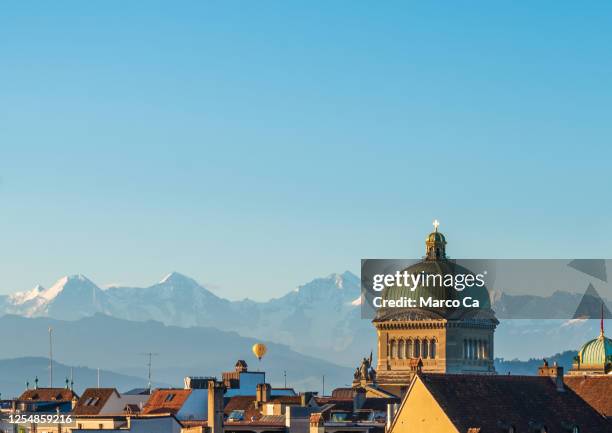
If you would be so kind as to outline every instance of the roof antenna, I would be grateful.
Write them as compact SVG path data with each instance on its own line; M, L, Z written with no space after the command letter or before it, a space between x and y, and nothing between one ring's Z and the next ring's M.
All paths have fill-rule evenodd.
M602 299L601 309L601 313L600 330L600 335L603 339L604 335L604 303Z
M49 387L53 389L53 361L52 340L52 334L53 328L49 326L48 330L49 336Z
M151 394L152 388L151 372L152 368L152 358L153 356L157 356L160 354L156 353L149 352L147 353L143 353L140 355L144 355L148 357L147 368L148 366L148 383L147 388L149 392L149 394Z

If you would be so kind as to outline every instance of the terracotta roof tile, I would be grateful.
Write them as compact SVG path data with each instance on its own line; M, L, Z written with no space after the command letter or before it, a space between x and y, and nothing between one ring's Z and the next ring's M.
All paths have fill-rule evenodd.
M179 412L185 402L191 393L191 389L159 389L154 391L142 410L143 415L167 413L175 415Z
M73 411L75 415L98 415L113 393L119 397L119 394L115 388L87 388L75 407Z
M64 388L38 388L36 389L30 389L25 391L19 398L19 400L36 401L71 401L73 397L78 397L72 390Z

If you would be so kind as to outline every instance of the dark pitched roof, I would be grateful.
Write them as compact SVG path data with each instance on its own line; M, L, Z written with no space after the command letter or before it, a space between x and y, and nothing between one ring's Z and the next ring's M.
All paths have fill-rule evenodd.
M600 413L605 416L612 418L612 376L606 375L600 376L565 376L564 379L566 385L582 398Z
M490 375L462 375L424 374L419 377L430 392L459 431L466 431L470 428L480 428L480 433L497 432L502 424L514 425L518 432L529 431L536 424L546 426L550 432L564 432L576 425L584 432L609 432L612 428L612 424L605 419L573 391L566 387L565 392L559 392L551 377Z
M19 400L34 401L71 401L75 397L79 398L72 390L64 388L37 388L35 389L29 389L24 392L19 398Z
M277 395L275 396L271 396L270 401L269 399L268 403L277 403L281 404L290 405L301 404L301 396L297 395Z
M102 409L111 396L115 394L119 397L118 391L114 388L87 388L75 407L73 413L76 415L94 415L99 414Z
M155 390L145 405L141 413L144 415L154 414L169 413L174 415L178 413L191 393L191 389L160 389Z

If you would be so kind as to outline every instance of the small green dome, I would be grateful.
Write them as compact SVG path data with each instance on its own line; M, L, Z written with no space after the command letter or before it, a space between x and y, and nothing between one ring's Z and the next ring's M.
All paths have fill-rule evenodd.
M579 352L579 360L582 365L604 365L608 363L612 363L612 339L606 337L602 334L597 338L585 343L581 348Z

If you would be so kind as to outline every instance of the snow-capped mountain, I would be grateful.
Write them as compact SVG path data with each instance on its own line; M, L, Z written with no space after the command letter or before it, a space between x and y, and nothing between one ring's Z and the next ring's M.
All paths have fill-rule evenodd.
M97 312L105 312L107 303L106 294L96 285L84 276L80 275L65 276L56 281L52 286L46 289L39 285L28 291L16 293L7 297L4 309L6 313L16 314L28 317L37 317L41 316L60 317L68 319L75 319L93 314Z
M48 317L66 320L74 320L100 313L123 319L139 321L156 320L166 324L184 327L199 326L209 326L236 332L246 337L261 338L285 344L300 352L324 357L346 365L351 365L358 359L373 349L374 332L369 320L361 320L359 303L354 301L360 297L360 279L349 272L316 279L291 291L283 297L264 302L255 302L250 300L230 301L217 296L187 276L174 272L150 287L113 287L103 290L83 275L64 276L48 289L38 286L29 291L16 293L4 298L0 303L1 312L29 317Z

